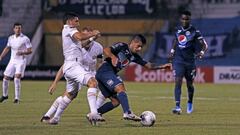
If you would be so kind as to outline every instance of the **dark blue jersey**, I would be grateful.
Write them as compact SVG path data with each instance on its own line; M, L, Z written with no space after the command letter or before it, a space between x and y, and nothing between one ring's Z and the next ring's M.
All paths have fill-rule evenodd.
M198 45L197 40L201 39L203 38L199 30L197 30L192 26L190 24L189 28L185 29L182 28L184 27L177 27L175 34L175 37L177 41L175 52L174 62L179 63L189 64L193 64L195 63L195 59L194 57L196 49L196 45Z
M111 51L118 59L118 63L117 63L116 67L113 66L111 60L111 58L109 57L105 59L106 62L111 65L113 69L115 72L119 72L122 69L128 65L132 62L134 62L143 66L147 63L147 62L142 59L141 56L140 56L136 53L132 53L129 48L128 45L128 44L120 42L115 44L110 47Z

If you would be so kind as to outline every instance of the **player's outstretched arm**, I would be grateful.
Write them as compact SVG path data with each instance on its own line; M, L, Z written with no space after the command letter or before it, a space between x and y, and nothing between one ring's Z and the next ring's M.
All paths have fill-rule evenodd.
M5 55L9 52L10 48L11 47L6 46L2 52L0 56L0 62L2 60Z
M92 32L86 33L81 32L77 32L73 34L73 38L79 41L87 40L88 39L95 36L96 37L101 34L100 33L98 30L93 30Z
M149 62L143 66L146 67L144 68L155 70L161 69L165 69L172 70L172 64L170 63L168 63L161 65L156 66L155 64Z
M55 91L57 84L59 81L63 76L63 66L61 66L61 67L58 71L54 80L50 86L48 90L49 93L52 94L53 94L54 90Z

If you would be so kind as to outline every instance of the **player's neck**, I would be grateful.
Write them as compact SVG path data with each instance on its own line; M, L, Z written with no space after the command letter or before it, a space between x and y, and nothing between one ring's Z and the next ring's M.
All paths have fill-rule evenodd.
M15 34L16 37L18 37L22 34L20 32L19 34Z

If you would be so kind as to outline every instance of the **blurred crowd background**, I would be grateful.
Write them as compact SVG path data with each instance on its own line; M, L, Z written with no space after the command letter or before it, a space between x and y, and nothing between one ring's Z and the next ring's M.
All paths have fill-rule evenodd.
M57 69L63 62L61 39L62 21L62 15L66 12L70 11L78 13L80 18L80 27L89 26L101 31L102 36L98 41L105 47L109 46L118 41L128 42L130 37L136 33L140 33L146 36L148 41L147 46L145 46L142 55L145 59L158 64L166 63L173 39L173 31L179 20L178 18L179 12L186 9L192 12L192 24L199 29L209 45L209 49L202 61L196 61L200 67L211 67L220 66L235 67L240 66L240 0L151 0L0 0L0 51L2 51L6 44L8 36L12 33L12 26L14 22L19 22L23 24L23 32L30 37L33 47L33 54L28 57L28 65L37 70L48 70ZM236 81L240 82L240 67L234 73ZM10 53L0 64L3 67L7 64L10 56ZM48 72L45 74L55 74L55 72ZM36 74L44 74L40 72ZM2 73L3 68L1 68Z

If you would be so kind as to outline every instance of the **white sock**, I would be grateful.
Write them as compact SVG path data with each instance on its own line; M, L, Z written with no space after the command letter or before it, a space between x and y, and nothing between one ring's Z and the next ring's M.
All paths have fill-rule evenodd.
M65 97L62 97L62 99L59 103L59 105L54 116L54 120L55 118L58 122L59 121L61 116L63 112L71 102L71 98L70 100L67 96L63 96Z
M21 80L18 78L14 78L15 90L15 99L18 99L19 101L20 97L21 83Z
M62 96L59 96L53 103L52 105L44 116L46 116L51 117L56 111L58 107L60 102L61 102L62 98Z
M101 107L106 99L100 91L99 90L96 103L97 109Z
M91 113L96 114L98 113L97 110L96 102L97 98L96 97L97 93L97 89L95 88L89 88L87 91L87 97L90 109Z
M8 96L8 90L9 84L9 80L8 80L4 78L3 81L2 85L3 89L3 95L4 97Z

